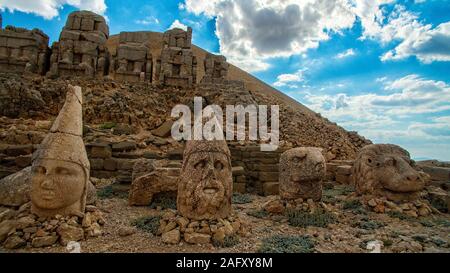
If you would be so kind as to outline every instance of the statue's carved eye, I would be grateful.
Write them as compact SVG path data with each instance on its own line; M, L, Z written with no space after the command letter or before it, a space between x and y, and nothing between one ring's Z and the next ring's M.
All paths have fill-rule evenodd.
M71 173L69 169L60 167L58 167L55 169L55 173L61 175L66 175Z
M320 171L323 167L322 163L318 163L315 165L315 169L318 171Z
M201 160L197 162L194 166L195 169L200 169L205 167L206 165L206 160Z
M45 174L46 172L46 168L41 166L38 166L34 168L33 167L34 173L39 174Z
M218 160L214 163L214 165L215 169L220 170L222 170L224 166L222 162Z

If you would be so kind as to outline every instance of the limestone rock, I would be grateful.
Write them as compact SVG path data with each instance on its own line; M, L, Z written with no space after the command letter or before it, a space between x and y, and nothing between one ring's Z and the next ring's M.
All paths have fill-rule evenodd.
M24 240L20 237L16 235L15 235L8 237L5 241L3 245L4 248L9 249L16 249L26 245L26 241Z
M2 243L8 236L8 235L16 230L16 221L12 220L6 220L0 223L0 243Z
M30 179L31 167L28 167L18 172L8 176L0 180L0 205L7 206L20 206L30 201L29 193L31 184Z
M48 235L50 236L36 237L32 240L32 246L36 248L51 246L57 242L58 238L58 236Z
M163 233L161 238L164 243L171 244L178 244L180 240L180 231L176 229L173 229L173 230Z
M209 243L211 239L211 235L200 233L192 232L194 233L185 233L184 236L184 240L189 243L194 244L207 244Z
M60 237L60 243L65 246L68 242L73 241L79 241L84 239L84 232L82 228L71 226L67 224L62 224L62 225L58 227L57 232Z
M136 229L132 227L123 227L119 228L118 232L119 236L124 237L132 235L135 233L136 233Z

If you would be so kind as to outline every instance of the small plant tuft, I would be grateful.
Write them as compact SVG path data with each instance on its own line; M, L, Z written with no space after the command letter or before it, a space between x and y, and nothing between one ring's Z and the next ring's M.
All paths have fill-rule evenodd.
M149 232L155 235L157 234L160 224L161 216L145 216L134 220L132 224L138 228L147 232Z
M368 221L363 221L358 223L357 226L362 229L369 230L374 230L385 226L385 224L375 221L370 220Z
M250 203L254 200L253 199L249 194L233 193L232 199L232 203L235 204L243 204Z
M263 210L254 210L247 212L248 215L258 218L264 218L269 216L269 213L267 211Z
M100 129L110 129L115 127L118 125L114 122L106 122L100 125Z
M223 242L216 240L213 239L212 242L215 247L219 247L226 248L232 247L238 244L239 244L240 240L238 235L237 234L234 234L230 235L226 235L223 241Z
M258 250L259 253L310 253L314 251L314 243L309 236L298 236L274 235L274 236L263 239L261 247Z
M160 207L163 209L175 209L177 208L176 203L176 197L167 195L159 195L154 198L153 199L149 207L152 209L157 209L155 208Z
M286 211L286 216L288 217L288 221L290 225L298 227L302 227L304 228L309 226L313 226L326 228L330 224L335 222L336 220L335 216L331 213L324 210L318 210L313 213L304 212L299 210L292 209Z

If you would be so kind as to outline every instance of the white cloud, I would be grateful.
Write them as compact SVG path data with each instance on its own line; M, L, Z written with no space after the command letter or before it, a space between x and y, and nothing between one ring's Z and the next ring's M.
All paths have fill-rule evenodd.
M397 0L310 0L306 1L290 0L275 1L271 0L220 0L206 1L187 0L178 7L198 15L203 14L216 20L216 34L219 40L221 54L225 55L230 62L250 71L266 70L268 59L274 57L283 57L295 55L303 55L308 49L317 48L320 43L329 39L329 33L340 33L344 30L352 27L358 18L362 24L363 32L360 39L376 39L386 46L395 40L399 45L381 56L382 61L401 59L411 56L416 56L421 62L428 63L434 61L450 61L450 28L446 22L433 29L431 25L423 24L419 19L419 15L409 11L402 5L396 4ZM351 56L351 50L349 55L339 55L342 57Z
M306 70L300 70L295 73L291 74L281 74L277 76L277 80L273 85L277 87L282 87L286 86L290 88L298 88L297 84L304 81L303 72Z
M409 150L416 156L425 156L449 160L448 155L440 149L445 147L450 149L450 116L444 112L450 110L450 84L440 81L426 79L416 75L409 75L393 81L384 80L380 82L388 93L384 94L368 93L356 95L349 95L342 93L330 95L320 95L310 92L303 93L302 97L294 96L310 108L349 130L354 130L377 143L395 143L403 146ZM423 113L433 113L434 118L429 118Z
M188 27L184 24L179 21L177 18L171 25L168 29L179 28L184 30L187 31Z
M382 56L381 60L385 61L390 60L397 60L406 58L410 56L416 56L422 63L430 63L434 61L450 61L450 21L439 25L432 30L430 25L423 26L410 33L395 49L389 51Z
M329 32L340 32L344 29L352 27L355 17L351 10L351 6L347 0L333 0L329 1L317 0L304 1L288 0L279 1L269 0L226 0L204 1L185 0L185 3L181 7L197 15L201 14L216 18L216 34L219 39L220 51L232 63L250 71L264 70L268 68L267 59L274 57L285 57L306 52L309 48L317 48L320 42L329 39Z
M153 16L148 16L143 19L141 19L135 20L135 23L138 24L145 25L158 24L160 23L158 19L159 18L157 18Z
M337 54L335 58L340 59L346 58L352 56L354 56L356 54L354 50L350 48L350 49L347 50L338 54Z
M69 5L80 9L81 10L89 10L95 12L99 14L104 14L107 7L104 0L35 0L31 1L27 0L2 0L0 3L0 10L9 10L10 12L19 11L27 13L33 13L40 16L44 17L46 19L51 19L59 15L59 9L64 5Z

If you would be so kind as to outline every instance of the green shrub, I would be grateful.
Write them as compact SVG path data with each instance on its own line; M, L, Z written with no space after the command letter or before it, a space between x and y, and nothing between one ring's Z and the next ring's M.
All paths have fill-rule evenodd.
M353 200L345 201L343 205L343 209L348 210L357 210L361 208L362 208L362 203L358 200L357 199Z
M254 200L253 199L249 194L233 193L232 199L232 203L235 204L243 204L250 203Z
M286 211L286 216L288 217L288 221L290 225L298 227L304 227L313 226L326 228L330 223L334 223L336 220L335 216L331 213L323 210L318 210L313 213L304 212L299 210L291 209Z
M334 198L337 196L342 195L347 195L353 192L354 192L354 188L352 186L346 185L339 185L332 188L324 189L323 192L323 199Z
M118 125L114 122L106 122L100 125L100 129L110 129L115 127Z
M390 239L384 239L382 240L383 244L384 247L388 247L393 245L393 241Z
M154 197L150 205L150 208L155 209L158 207L160 207L163 209L175 209L175 211L177 207L176 204L176 198L175 196L163 195L158 195Z
M442 199L438 198L428 198L429 201L431 205L432 206L438 210L443 213L447 213L448 211L448 207L446 201Z
M115 197L122 198L128 198L128 194L127 192L119 191L115 191L112 186L113 185L108 185L97 190L97 196L101 199L106 199Z
M395 211L390 211L389 210L388 215L393 218L397 218L401 220L410 220L408 221L416 220L414 218L405 214L401 212Z
M113 189L111 185L107 185L109 186L106 186L97 190L97 196L102 199L111 198L115 195L114 194Z
M248 215L258 218L264 218L269 216L269 213L267 211L263 210L254 210L247 212Z
M373 221L361 221L363 222L359 222L357 225L359 228L367 230L372 230L380 228L386 225L384 224L379 222Z
M238 235L237 234L233 234L231 235L226 235L223 241L223 242L218 241L213 239L212 241L213 245L217 247L221 247L225 248L232 247L238 244L239 244L240 240Z
M271 237L263 239L261 247L258 250L259 253L310 253L314 251L314 243L309 236L299 236L291 235L293 236L280 235L276 235Z
M132 224L138 228L147 232L149 232L155 235L157 234L160 224L161 216L145 216L134 220Z

